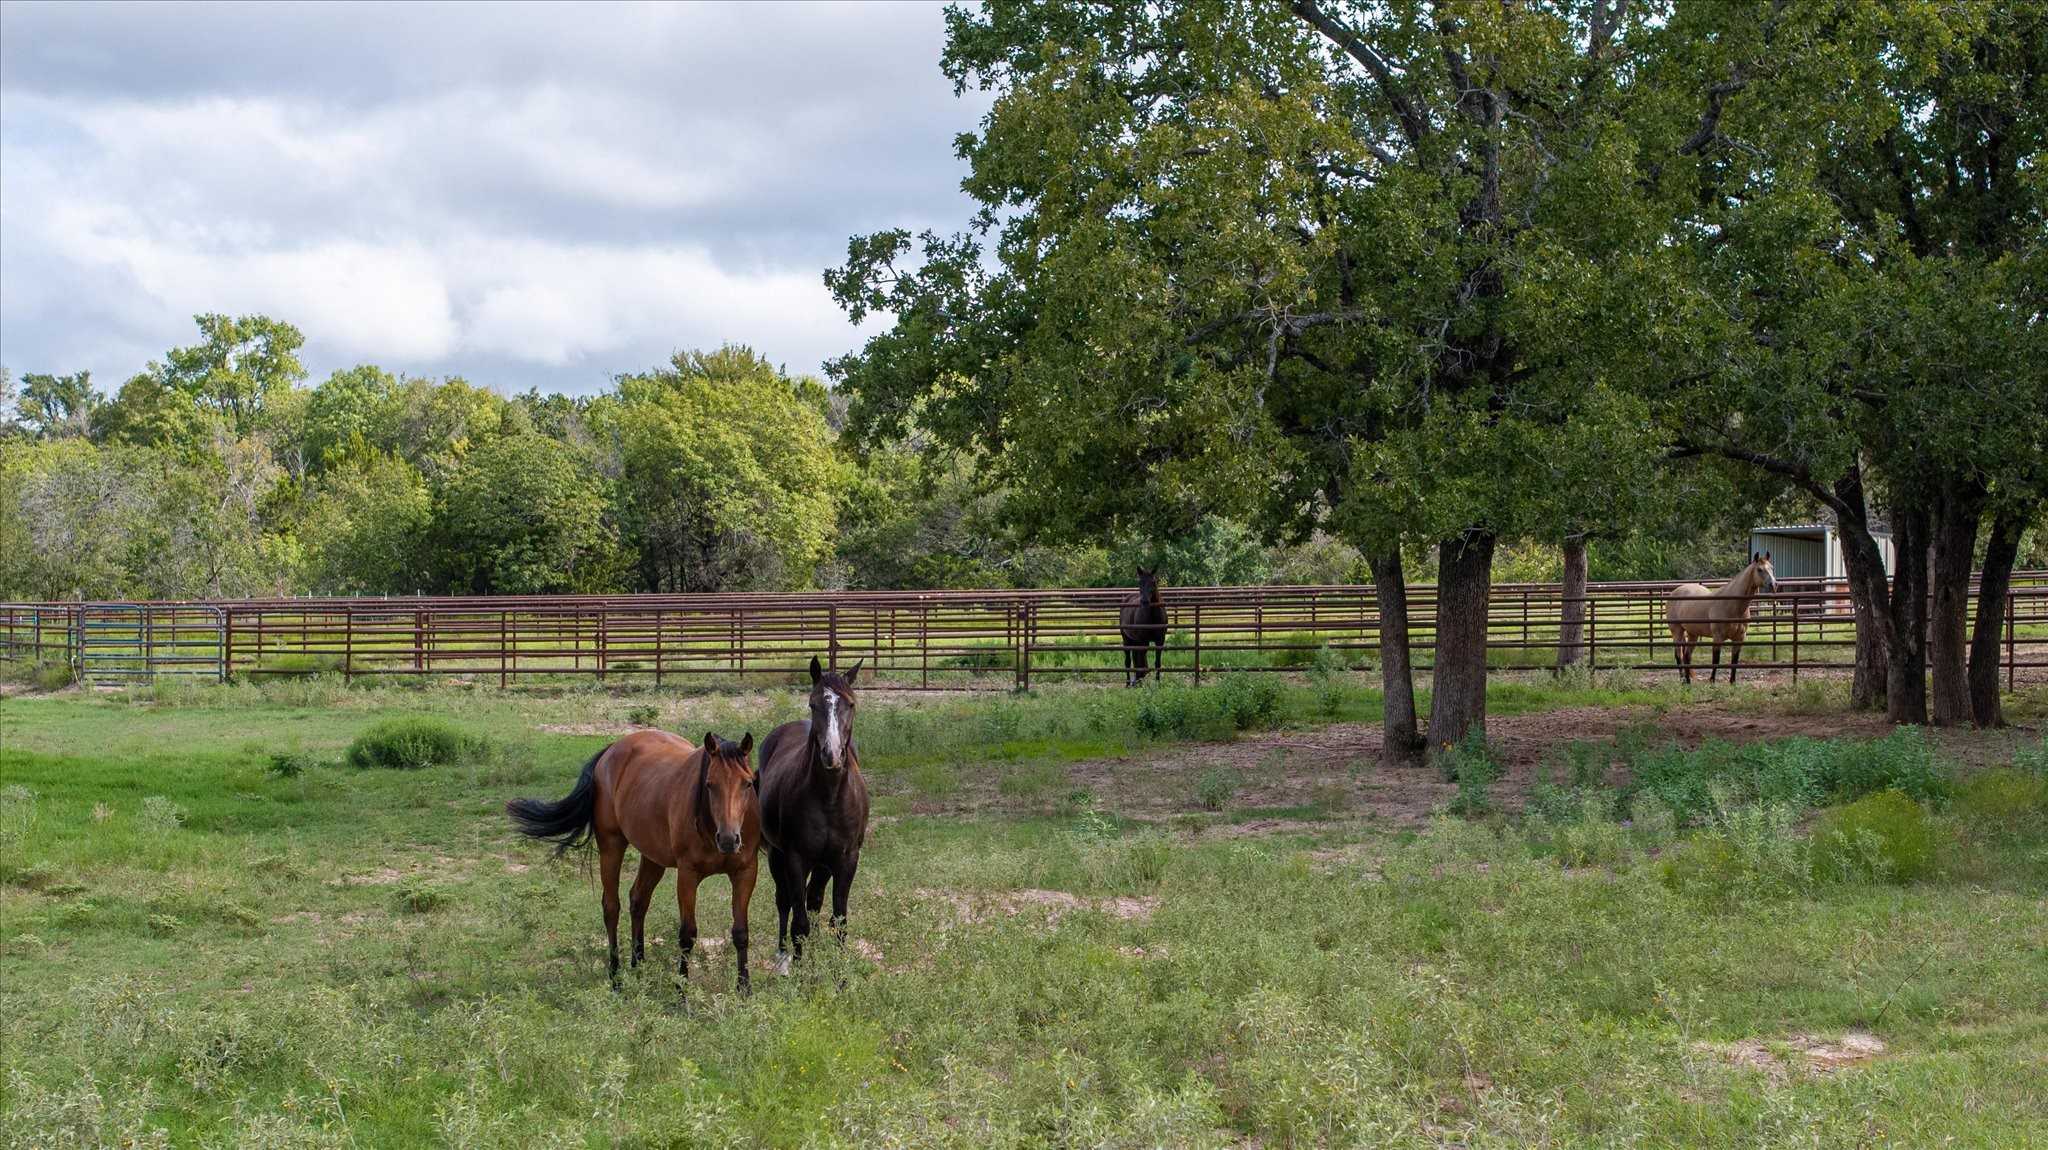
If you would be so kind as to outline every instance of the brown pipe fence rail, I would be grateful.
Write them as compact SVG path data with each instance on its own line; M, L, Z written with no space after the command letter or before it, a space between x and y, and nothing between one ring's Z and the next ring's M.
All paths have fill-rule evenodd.
M1087 589L562 597L283 599L121 603L0 603L0 659L68 663L87 682L123 682L180 674L226 679L337 674L344 676L451 676L506 685L564 676L670 683L715 678L768 685L800 675L813 653L839 665L862 659L874 679L898 689L1025 689L1037 683L1112 678L1125 673L1116 613L1128 590ZM1170 588L1165 597L1171 623L1163 673L1196 681L1226 671L1279 672L1304 669L1319 659L1359 670L1375 665L1379 650L1379 607L1369 586ZM1487 631L1489 665L1503 674L1557 666L1563 610L1572 601L1583 609L1577 661L1595 670L1676 671L1664 609L1674 583L1608 583L1568 601L1557 585L1504 584L1493 587ZM1845 588L1838 582L1787 580L1752 604L1743 670L1825 674L1853 667L1854 625ZM2048 667L2048 572L2024 572L2009 589L2001 661L2009 687L2023 671ZM1410 590L1411 643L1419 671L1430 667L1436 638L1436 592L1426 584ZM1711 645L1700 643L1695 670L1709 667Z

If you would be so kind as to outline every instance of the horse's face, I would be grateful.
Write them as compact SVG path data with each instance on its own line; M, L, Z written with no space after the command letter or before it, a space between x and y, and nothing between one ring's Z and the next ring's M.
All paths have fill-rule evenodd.
M1141 598L1148 601L1157 598L1159 590L1159 585L1157 569L1138 566L1137 571L1139 586L1139 590Z
M712 826L717 849L726 854L737 853L742 847L744 822L749 805L757 801L757 776L750 766L754 739L749 731L737 745L707 731L703 743L705 759L702 790L699 797Z
M810 702L812 739L818 750L818 758L828 770L841 771L852 762L853 721L856 703L853 687L861 667L858 661L848 672L825 671L815 656L810 665L812 684Z
M1766 551L1753 555L1752 565L1757 569L1759 589L1766 593L1775 593L1778 589L1770 552Z

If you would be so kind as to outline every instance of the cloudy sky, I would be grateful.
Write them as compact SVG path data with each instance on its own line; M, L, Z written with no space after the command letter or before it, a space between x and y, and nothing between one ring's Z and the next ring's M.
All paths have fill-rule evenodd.
M957 228L969 215L951 142L985 107L975 93L957 99L937 66L944 32L938 4L530 5L44 5L10 1L0 8L0 361L14 372L90 370L105 389L192 337L195 312L266 313L300 326L313 376L359 361L430 375L457 374L504 389L596 390L614 373L653 366L676 349L744 341L799 372L860 343L823 288L821 270L842 260L849 235L890 226Z

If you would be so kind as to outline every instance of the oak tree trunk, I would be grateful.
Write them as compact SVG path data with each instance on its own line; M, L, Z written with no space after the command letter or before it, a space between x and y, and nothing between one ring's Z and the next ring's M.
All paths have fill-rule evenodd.
M1886 706L1889 650L1889 590L1882 549L1870 530L1869 517L1859 467L1854 465L1833 486L1838 501L1837 526L1855 624L1855 665L1851 696L1852 709L1879 711Z
M1924 504L1894 511L1893 522L1896 559L1888 612L1887 718L1895 723L1924 725L1927 721L1926 670L1929 511Z
M1428 735L1431 745L1439 749L1459 743L1471 732L1484 738L1486 701L1486 655L1491 562L1496 542L1493 533L1475 530L1440 545L1436 639L1431 716Z
M1561 616L1556 664L1560 669L1580 663L1584 659L1583 640L1588 561L1586 536L1580 533L1566 535L1563 544L1563 567Z
M1928 657L1932 689L1931 721L1937 726L1961 726L1973 721L1967 670L1969 594L1975 544L1986 498L1982 486L1964 478L1945 481L1933 507L1931 581Z
M1383 763L1394 766L1419 764L1425 746L1418 728L1414 690L1405 576L1398 547L1367 557L1373 576L1379 619L1380 660L1383 685Z
M2004 725L2000 687L2001 649L2006 622L2007 594L2027 516L2026 508L2007 507L1994 517L1984 560L1973 633L1969 651L1968 689L1972 718L1977 726L1989 728Z

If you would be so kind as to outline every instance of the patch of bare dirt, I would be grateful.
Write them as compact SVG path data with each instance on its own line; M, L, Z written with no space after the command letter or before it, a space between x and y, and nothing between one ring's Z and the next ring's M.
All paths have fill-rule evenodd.
M1124 921L1145 921L1157 910L1160 900L1157 896L1088 898L1061 891L1034 889L999 892L968 892L919 888L912 892L918 899L949 905L957 923L970 925L986 921L996 916L1015 917L1028 909L1042 911L1049 926L1056 925L1066 914L1086 910L1099 911Z
M1329 829L1327 819L1361 819L1383 826L1418 826L1455 794L1455 787L1430 768L1381 768L1382 733L1378 724L1340 723L1310 730L1251 736L1227 743L1174 744L1132 756L1069 763L1063 784L1031 799L1001 795L999 770L978 768L961 772L960 788L943 798L919 797L910 806L915 814L973 813L1009 809L1042 809L1072 788L1086 788L1103 808L1125 817L1156 821L1204 811L1195 792L1203 774L1219 767L1235 772L1241 782L1227 804L1236 811L1274 811L1271 817L1213 824L1200 832L1206 836L1234 837ZM1512 812L1523 805L1545 762L1573 742L1608 743L1628 731L1652 746L1694 747L1711 740L1739 743L1795 737L1875 739L1894 729L1878 714L1725 709L1710 702L1674 707L1582 707L1489 718L1488 735L1507 771L1493 789L1496 801ZM1928 732L1942 754L1974 768L2010 761L2015 747L2038 738L2038 732L2014 727L2003 732L1937 728ZM1609 781L1625 781L1616 766Z
M1773 1078L1781 1080L1795 1075L1820 1076L1855 1066L1883 1056L1887 1051L1886 1043L1872 1034L1850 1031L1834 1040L1803 1034L1775 1040L1748 1039L1726 1044L1704 1043L1701 1048L1720 1057L1732 1065L1761 1071Z

